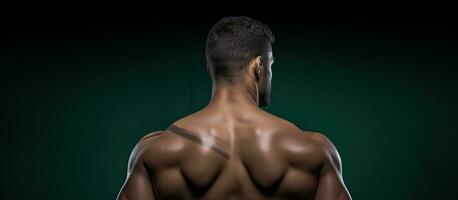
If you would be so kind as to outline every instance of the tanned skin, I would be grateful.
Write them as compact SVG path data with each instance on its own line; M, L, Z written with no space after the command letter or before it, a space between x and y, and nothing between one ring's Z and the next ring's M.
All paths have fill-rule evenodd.
M350 200L351 196L343 181L341 159L335 146L326 136L321 133L302 130L286 120L264 111L258 107L270 104L270 87L272 75L271 66L274 61L271 50L268 54L268 63L262 63L260 56L252 59L239 83L234 84L220 83L213 79L212 96L208 105L202 109L172 123L167 129L150 133L145 136L136 144L129 158L127 177L118 195L118 200L154 200L177 199L281 199ZM207 67L211 75L211 68Z

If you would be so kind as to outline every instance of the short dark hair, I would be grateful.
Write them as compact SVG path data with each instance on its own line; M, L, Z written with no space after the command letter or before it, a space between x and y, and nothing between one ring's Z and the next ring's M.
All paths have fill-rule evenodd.
M276 39L275 38L271 31L267 26L256 20L245 16L239 16L235 17L231 16L229 17L225 17L218 21L209 31L206 42L206 62L212 67L214 78L218 81L222 79L227 82L231 83L238 80L239 74L249 63L251 59L257 56L262 56L265 63L267 55L267 53Z

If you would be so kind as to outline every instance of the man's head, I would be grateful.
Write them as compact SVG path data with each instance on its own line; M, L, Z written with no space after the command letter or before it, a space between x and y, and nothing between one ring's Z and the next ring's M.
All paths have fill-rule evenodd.
M238 17L225 17L216 23L210 30L207 37L206 46L206 53L207 67L214 81L219 84L246 84L247 81L253 80L258 87L259 95L259 106L266 106L270 103L271 81L272 76L271 67L273 62L272 47L275 39L272 33L268 27L260 22L244 16Z

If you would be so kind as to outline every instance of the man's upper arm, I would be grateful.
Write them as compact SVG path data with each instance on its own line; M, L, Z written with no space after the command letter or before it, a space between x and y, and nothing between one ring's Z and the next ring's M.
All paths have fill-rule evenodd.
M317 139L320 143L323 149L325 156L326 157L322 166L318 183L318 187L315 196L315 200L352 200L351 196L344 183L342 173L342 163L338 152L334 144L324 135L320 133L314 133L313 137Z
M141 139L134 148L131 153L129 159L128 163L127 176L125 181L118 195L117 199L120 200L144 200L142 199L154 200L156 199L154 194L153 187L150 176L144 163L143 164L142 155L149 144L147 139L151 137L160 133L160 130L149 134Z

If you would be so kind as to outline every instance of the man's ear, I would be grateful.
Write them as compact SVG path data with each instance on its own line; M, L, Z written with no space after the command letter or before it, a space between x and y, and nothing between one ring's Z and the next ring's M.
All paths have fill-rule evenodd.
M260 78L263 70L262 56L261 58L261 56L257 56L256 59L256 72L258 80L259 80L259 76Z

